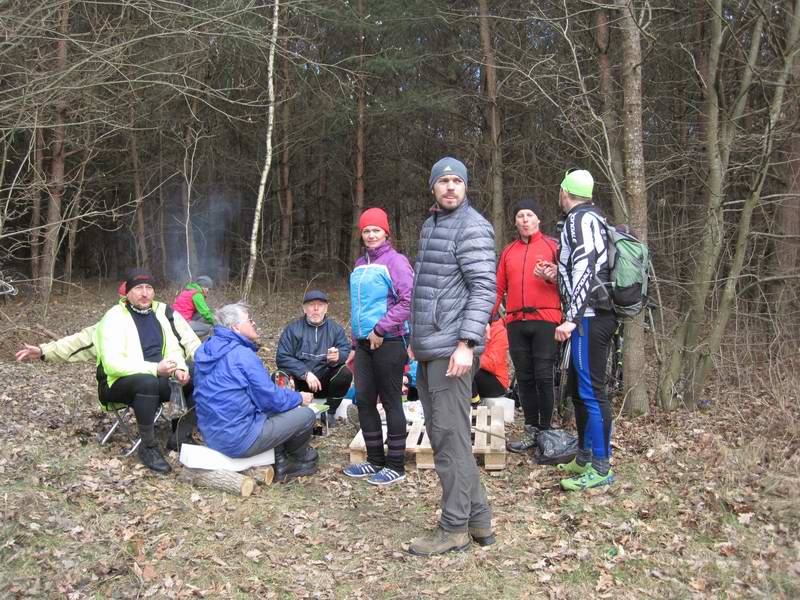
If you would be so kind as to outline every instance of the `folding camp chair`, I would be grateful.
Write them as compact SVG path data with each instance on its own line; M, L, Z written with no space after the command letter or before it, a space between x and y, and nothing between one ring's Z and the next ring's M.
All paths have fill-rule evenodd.
M133 409L129 405L118 403L109 403L105 404L100 402L102 412L114 415L114 422L105 434L98 434L97 438L100 445L105 445L117 429L121 430L128 440L130 445L127 450L122 453L125 457L129 456L137 450L141 442L141 440L135 428L135 418L133 414ZM159 404L155 418L155 422L162 416L163 412L163 405Z

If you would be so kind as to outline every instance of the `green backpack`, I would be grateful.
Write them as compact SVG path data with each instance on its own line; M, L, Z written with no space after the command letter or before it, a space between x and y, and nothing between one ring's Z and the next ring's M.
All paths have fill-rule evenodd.
M637 316L646 306L651 263L648 246L626 230L624 226L615 227L604 220L604 224L607 232L610 275L610 297L615 313L621 318L628 318Z

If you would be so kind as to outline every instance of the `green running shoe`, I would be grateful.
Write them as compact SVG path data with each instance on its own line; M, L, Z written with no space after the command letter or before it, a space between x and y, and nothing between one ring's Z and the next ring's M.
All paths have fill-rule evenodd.
M578 464L575 458L568 463L560 464L556 465L557 469L562 472L580 475L584 474L591 466L591 463L587 463L583 465Z
M610 485L614 479L611 469L606 475L600 475L590 464L588 469L582 475L561 480L560 484L563 489L567 491L578 491L604 485Z

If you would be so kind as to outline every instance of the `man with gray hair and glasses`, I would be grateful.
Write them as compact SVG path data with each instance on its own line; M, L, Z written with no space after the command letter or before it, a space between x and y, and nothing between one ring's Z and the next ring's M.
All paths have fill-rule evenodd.
M274 385L267 370L257 355L258 331L246 304L238 303L224 306L215 313L217 323L211 336L195 353L194 394L199 429L209 447L231 457L249 457L275 448L276 481L284 481L313 473L317 470L318 454L309 444L315 420L315 413L308 407L314 394L279 388Z

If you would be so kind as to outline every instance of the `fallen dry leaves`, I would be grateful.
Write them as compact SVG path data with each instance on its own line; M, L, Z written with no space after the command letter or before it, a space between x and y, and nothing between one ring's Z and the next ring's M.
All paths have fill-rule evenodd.
M410 469L404 485L380 490L340 476L353 430L346 425L315 441L323 457L319 474L296 483L263 487L257 495L245 500L209 490L194 489L175 478L152 476L132 459L121 458L119 440L102 449L94 437L108 425L96 407L92 365L15 364L10 360L19 343L37 330L37 318L7 305L4 310L21 329L7 328L2 348L0 402L0 545L0 594L4 597L226 598L230 597L295 598L539 598L572 598L585 595L616 598L792 596L800 595L800 553L797 500L785 482L798 474L795 439L766 418L759 405L728 410L721 403L708 412L655 413L643 419L617 421L614 464L618 480L613 487L570 496L559 491L556 471L532 464L530 457L511 455L506 470L497 477L483 477L494 513L498 542L487 549L474 546L468 553L423 559L406 554L408 540L436 523L440 492L435 472ZM283 294L255 307L264 336L263 358L271 361L281 326L298 312L295 295ZM90 300L56 303L42 326L64 335L96 320L100 313ZM346 294L334 292L333 312L343 321L347 310ZM769 429L772 438L762 441L758 432Z

